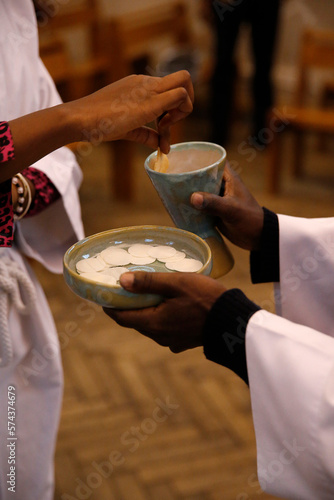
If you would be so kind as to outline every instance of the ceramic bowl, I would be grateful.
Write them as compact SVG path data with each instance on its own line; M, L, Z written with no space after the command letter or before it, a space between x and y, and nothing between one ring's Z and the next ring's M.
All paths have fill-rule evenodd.
M196 273L200 274L209 275L212 268L212 260L210 247L203 239L192 233L178 228L159 226L133 226L106 231L88 237L78 242L68 249L64 257L63 268L65 281L74 293L85 299L89 300L105 307L121 309L138 309L156 305L162 301L162 297L157 295L143 294L134 294L126 291L119 285L107 285L96 282L79 275L76 270L76 263L82 259L92 257L108 247L126 248L135 243L155 245L168 245L186 253L189 257L200 260L203 264L202 268ZM130 265L126 267L133 271L140 270L154 272L173 272L166 269L163 263L157 261L153 264L142 266Z

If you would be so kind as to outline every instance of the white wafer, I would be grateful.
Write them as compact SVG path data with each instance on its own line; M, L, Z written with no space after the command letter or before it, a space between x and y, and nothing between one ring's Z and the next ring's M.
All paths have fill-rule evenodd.
M154 246L149 250L149 254L150 256L160 260L166 258L170 258L176 255L177 251L176 249L170 246L165 245L161 245L159 246Z
M145 257L149 256L149 250L153 248L152 245L140 244L134 244L128 248L128 252L133 256L138 257Z
M101 274L103 274L107 276L111 276L117 280L118 282L119 280L121 275L129 271L126 267L110 267L112 268L107 268L104 270L103 270Z
M181 272L196 272L200 270L203 266L202 262L198 260L186 258L180 261L166 263L165 265L167 269L176 271Z
M106 267L106 263L101 259L99 255L93 257L85 259L80 260L76 265L76 268L79 273L89 272L94 271L101 271Z
M77 272L81 274L86 272L90 272L94 269L90 266L89 259L82 259L76 263L76 268Z
M103 259L101 258L99 254L98 255L87 260L92 268L93 270L98 272L101 271L107 267L107 265Z
M153 167L154 170L159 172L166 173L169 167L169 160L167 155L161 152L160 148L158 148L157 157Z
M101 252L100 256L108 265L113 266L122 266L127 265L131 263L131 256L126 250L118 248L110 247Z
M186 255L185 252L179 251L177 251L177 252L174 256L166 258L160 257L158 260L161 262L166 263L173 262L177 262L182 260L185 259Z
M144 257L140 257L130 256L131 258L131 263L135 265L148 265L153 263L157 260L153 257L148 256Z

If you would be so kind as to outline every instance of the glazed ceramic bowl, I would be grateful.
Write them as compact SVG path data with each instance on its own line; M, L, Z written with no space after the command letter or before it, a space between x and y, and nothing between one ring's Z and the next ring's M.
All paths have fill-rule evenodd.
M234 261L232 256L216 226L216 218L196 209L190 204L190 196L197 191L207 192L218 195L220 191L226 159L226 151L222 146L207 142L187 142L171 145L171 152L184 152L205 151L218 153L218 160L210 165L195 170L178 173L160 172L153 169L157 156L157 152L152 153L145 161L145 169L150 179L172 219L177 227L195 233L208 243L212 251L213 263L212 277L217 278L224 275L232 269Z
M68 249L64 257L63 265L64 279L73 292L83 298L105 307L121 309L138 309L156 305L162 301L162 297L157 295L143 294L134 294L126 291L119 285L113 286L99 283L86 278L82 275L78 274L76 270L76 263L82 259L92 257L108 247L126 248L136 243L155 245L168 245L184 252L190 257L201 261L203 265L198 274L210 275L212 267L212 260L210 248L204 240L192 233L177 228L160 226L133 226L106 231L88 237L78 242ZM143 266L133 265L126 266L130 271L173 272L166 269L163 263L157 261L153 264Z

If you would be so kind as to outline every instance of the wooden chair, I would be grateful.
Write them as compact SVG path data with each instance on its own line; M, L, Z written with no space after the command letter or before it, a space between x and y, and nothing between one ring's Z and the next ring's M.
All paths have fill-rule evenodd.
M129 14L117 16L102 21L98 16L98 0L87 0L71 8L71 2L58 12L45 26L40 28L41 56L55 82L62 90L62 97L66 100L76 99L96 90L95 81L99 78L99 86L115 81L133 73L133 63L139 58L150 54L155 43L159 40L169 37L177 46L186 45L190 39L186 10L184 4L179 1L169 3L165 5L135 10ZM125 141L116 141L111 143L115 175L113 177L113 190L116 198L124 200L132 200L134 195L133 171L134 145ZM64 31L81 26L86 27L91 48L90 57L83 62L77 63L70 60L67 47L64 46ZM172 128L172 142L178 142L182 140L182 125L178 124ZM63 70L59 68L59 63L62 59Z
M62 6L57 4L59 10L39 27L40 47L40 55L57 86L62 86L62 96L64 100L76 99L88 94L110 81L111 75L111 60L103 49L100 37L100 25L97 0L87 0L80 2L68 2ZM87 50L84 58L78 62L71 57L68 40L70 32L79 29L84 30L87 42Z
M293 172L295 177L301 176L303 161L303 142L305 132L315 132L321 134L334 134L334 110L307 106L306 102L307 85L310 72L315 69L334 69L334 32L307 29L302 38L298 85L295 106L276 106L269 115L268 122L273 138L269 147L269 160L267 182L267 188L270 193L278 193L279 189L280 174L282 165L281 150L281 139L283 130L292 130L294 134L293 155Z
M124 15L115 16L104 24L102 37L104 49L110 54L112 61L112 77L114 81L133 73L133 65L136 60L149 56L152 52L156 43L168 37L177 47L186 46L190 41L191 37L186 9L183 2L178 1L162 5L136 10ZM131 198L134 190L132 169L134 153L134 145L125 141L116 141L114 145L114 161L118 164L123 165L122 174L118 176L117 183L118 197ZM183 135L182 130L183 124L173 126L171 142L181 142Z
M334 110L334 79L330 79L325 81L322 87L320 94L320 106L323 108L330 108ZM318 139L318 149L323 152L327 151L328 141L327 139L331 139L333 142L334 137L329 134L321 134Z
M112 82L112 61L109 53L105 48L105 35L106 31L102 29L103 24L99 17L98 0L87 0L80 2L69 2L57 7L58 11L39 27L40 45L40 55L55 83L63 100L68 101L80 98L91 93ZM116 198L131 199L133 194L132 182L129 189L125 191L122 179L123 163L117 153L113 162L112 191ZM68 41L70 33L75 30L82 30L87 44L85 57L76 62L71 56L71 48ZM80 143L69 145L70 149L77 155L80 162ZM114 144L110 142L111 150L114 148ZM43 2L39 2L43 7Z
M111 31L108 39L113 60L114 79L118 79L123 77L131 72L133 61L137 58L149 54L154 47L154 43L167 36L178 46L187 44L190 40L190 32L187 19L187 12L184 3L179 1L135 11L130 14L122 15L112 18L106 28Z

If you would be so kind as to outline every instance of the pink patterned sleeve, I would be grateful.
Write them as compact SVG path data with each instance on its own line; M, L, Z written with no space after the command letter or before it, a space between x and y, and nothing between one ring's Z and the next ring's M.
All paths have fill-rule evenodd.
M4 121L0 121L0 163L8 161L15 158L14 152L14 148L13 141L9 125L9 123Z
M44 173L32 167L29 167L22 171L23 175L35 185L35 195L29 210L26 216L32 216L37 214L60 197L58 190ZM0 247L11 247L13 242L13 222L14 218L12 200L12 181L9 179L0 184ZM0 163L9 161L15 158L13 140L8 122L1 121L0 124Z
M10 179L0 184L0 247L11 247L13 239L13 211L11 191L11 179ZM0 124L0 163L10 161L8 160L14 159L14 148L12 136L8 122L1 121Z
M60 195L57 189L47 176L44 173L33 167L28 167L20 173L25 177L33 183L35 187L35 195L32 203L26 217L35 215L43 210L52 203L58 199Z

